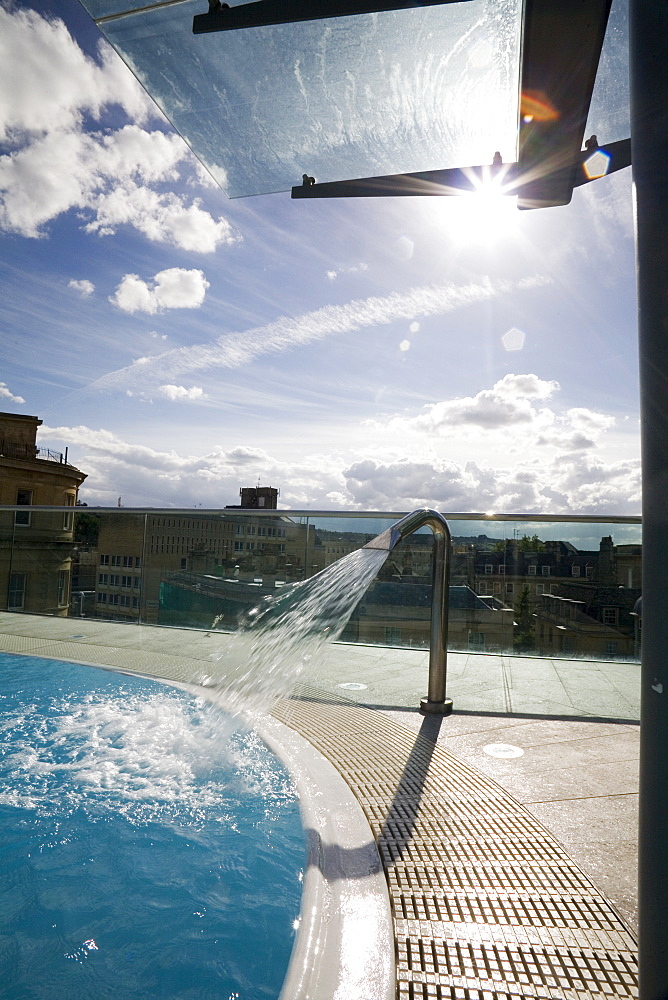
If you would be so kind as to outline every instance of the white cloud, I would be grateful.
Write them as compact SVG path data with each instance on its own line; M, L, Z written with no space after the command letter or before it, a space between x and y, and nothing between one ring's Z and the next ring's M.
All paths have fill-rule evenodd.
M355 330L387 324L397 320L410 319L416 315L442 315L514 291L527 289L550 283L551 279L538 275L522 279L518 282L484 280L459 286L451 284L414 287L405 292L396 292L384 297L372 297L339 305L332 305L295 317L283 317L265 326L223 336L211 342L173 350L156 356L139 371L132 366L117 370L97 380L92 387L124 390L138 380L142 385L151 381L170 382L187 373L213 368L238 368L267 353L281 352L334 335L342 335Z
M138 123L160 115L127 68L105 43L100 46L98 62L84 55L60 20L47 20L32 11L13 12L0 7L0 137L12 150L0 157L0 228L33 238L43 236L46 223L72 208L80 211L86 231L109 236L120 224L134 227L152 241L171 244L188 251L208 253L239 238L224 218L215 219L198 201L171 191L155 190L153 185L176 184L185 171L186 178L197 172L193 156L179 136L158 130L149 132L132 123L114 130L91 131L89 123L115 104Z
M95 288L94 284L90 281L86 279L73 279L68 282L68 287L79 293L84 298L90 296L93 292Z
M369 266L364 262L360 262L359 264L346 267L342 267L337 270L333 269L326 271L326 276L330 281L334 281L340 274L352 274L367 271Z
M0 382L0 399L6 399L15 404L24 404L25 400L23 397L16 395L10 391L5 382Z
M192 401L206 398L203 389L200 387L194 386L189 389L183 386L171 385L167 384L159 387L159 393L172 401L182 400L180 401Z
M555 455L547 448L532 456L533 465L511 464L503 454L494 464L473 461L457 462L436 455L432 450L411 448L409 455L351 454L304 454L291 461L280 460L268 450L242 443L214 449L202 454L187 454L153 449L126 441L107 430L84 427L40 427L39 439L56 447L69 444L71 458L88 476L81 495L88 502L114 505L120 493L127 505L200 505L213 508L236 501L239 487L261 480L281 488L281 504L291 508L409 510L426 505L443 511L482 512L488 510L534 513L638 513L640 504L640 461L605 462L598 455Z
M434 507L443 511L483 512L487 510L534 513L638 513L640 508L640 461L616 463L612 465L580 459L552 461L548 455L533 468L504 466L490 467L471 462L461 464L431 456L422 460L405 458L383 461L368 459L353 463L343 471L349 503L353 508L409 510L424 506Z
M412 418L394 417L390 423L393 430L409 430L432 433L449 433L451 428L470 425L487 430L494 430L521 423L533 424L540 419L541 413L534 405L534 400L546 400L559 388L558 382L542 380L533 374L521 375L507 374L490 389L482 390L473 397L461 397L428 405L422 414Z
M166 309L189 308L199 308L203 303L209 284L201 270L193 269L171 268L157 273L149 284L134 274L126 274L109 300L124 312L144 312L153 314ZM144 365L148 359L144 358L140 360Z
M86 112L97 118L104 105L119 104L127 114L140 121L157 111L136 80L105 42L100 43L97 62L85 55L73 39L61 19L48 19L31 10L13 10L0 6L0 141L11 142L22 132L40 133L77 128Z
M119 225L131 225L152 241L171 244L189 252L212 253L218 246L232 244L238 240L228 222L221 216L217 221L206 211L202 209L198 198L189 204L173 192L157 192L145 186L138 185L129 177L122 183L117 183L111 190L97 192L94 199L95 218L85 226L87 232L103 235L113 234Z
M537 446L552 445L560 448L565 451L578 451L594 447L604 432L613 427L615 423L615 418L609 415L583 408L572 408L555 418L553 425L539 436L536 442Z

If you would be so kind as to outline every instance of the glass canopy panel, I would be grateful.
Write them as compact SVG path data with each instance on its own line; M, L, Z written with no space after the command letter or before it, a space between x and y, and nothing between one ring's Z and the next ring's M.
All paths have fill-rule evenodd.
M280 191L300 183L304 172L322 182L382 174L489 163L498 149L506 162L516 160L521 0L471 0L439 6L196 35L191 34L193 15L206 11L206 0L188 0L100 23L100 28L215 179L232 197ZM119 12L120 0L85 0L84 5L95 18Z
M631 134L630 119L629 53L628 0L613 0L585 132L586 137L595 134L601 144L608 143L628 138Z

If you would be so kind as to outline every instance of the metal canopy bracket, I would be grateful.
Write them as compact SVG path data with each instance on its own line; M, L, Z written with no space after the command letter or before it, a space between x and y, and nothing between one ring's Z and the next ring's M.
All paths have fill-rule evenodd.
M579 154L582 148L589 109L612 0L525 0L520 83L518 189L518 207L523 210L569 204L572 196Z
M455 196L478 190L488 182L498 183L501 192L511 195L527 191L522 181L523 174L518 162L499 166L487 165L419 172L322 183L310 183L314 179L306 177L302 184L292 188L291 195L293 199L358 197L378 197ZM579 151L573 162L543 179L546 184L554 184L554 189L568 185L568 191L629 166L631 162L631 140L626 139L602 146L595 146ZM546 207L534 203L531 207Z
M231 7L216 0L210 0L210 12L202 14L193 17L193 33L197 34L235 29L356 15L441 5L445 3L466 2L468 0L320 0L316 3L311 0L260 0Z

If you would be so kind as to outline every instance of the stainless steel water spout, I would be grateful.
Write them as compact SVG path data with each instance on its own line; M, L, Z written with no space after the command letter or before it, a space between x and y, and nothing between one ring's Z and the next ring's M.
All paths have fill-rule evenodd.
M427 698L421 699L420 709L422 713L450 715L453 705L452 700L446 697L447 650L449 585L451 535L446 521L439 512L425 508L410 513L367 544L364 548L385 549L389 553L401 540L421 527L428 526L433 530L434 538L432 577L432 593L428 693Z

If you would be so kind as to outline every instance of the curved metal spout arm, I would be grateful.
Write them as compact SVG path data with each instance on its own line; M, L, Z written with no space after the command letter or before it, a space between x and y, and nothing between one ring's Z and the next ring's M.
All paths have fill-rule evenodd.
M432 529L434 536L432 575L432 594L428 693L427 698L420 701L420 712L448 715L452 710L452 700L446 697L448 613L451 535L445 518L435 510L424 508L410 513L367 544L365 548L386 549L388 553L405 537L422 527L427 526Z

